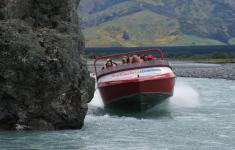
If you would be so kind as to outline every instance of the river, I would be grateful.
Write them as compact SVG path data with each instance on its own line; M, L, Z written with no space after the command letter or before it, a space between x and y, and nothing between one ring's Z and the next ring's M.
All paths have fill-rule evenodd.
M82 130L74 130L38 132L26 132L0 131L0 149L77 149L81 150L83 149L116 150L131 149L129 150L148 149L161 149L165 150L172 149L180 150L185 149L196 150L200 149L227 150L231 150L235 149L235 88L235 81L219 79L181 78L177 78L174 96L162 104L144 113L126 114L122 112L111 112L103 108L102 102L97 92L89 107L88 115L86 116L85 125Z

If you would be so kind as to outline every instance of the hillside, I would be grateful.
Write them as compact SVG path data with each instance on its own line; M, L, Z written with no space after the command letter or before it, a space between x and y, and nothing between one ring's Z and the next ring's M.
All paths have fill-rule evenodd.
M218 45L235 44L235 1L231 0L203 0L205 1L191 0L131 0L82 0L79 10L81 20L81 25L86 38L87 47L108 46L154 46L158 45L162 46L181 45Z

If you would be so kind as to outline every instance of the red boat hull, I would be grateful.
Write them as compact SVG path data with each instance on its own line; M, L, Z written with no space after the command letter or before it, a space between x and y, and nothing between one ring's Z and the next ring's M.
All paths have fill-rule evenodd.
M145 77L139 77L134 79L128 80L121 80L113 82L107 82L99 83L98 86L101 96L106 107L109 107L121 109L127 109L132 111L135 110L145 110L155 106L155 105L159 104L163 101L169 97L173 95L174 89L175 79L175 75L172 73L167 73L169 74L165 74Z

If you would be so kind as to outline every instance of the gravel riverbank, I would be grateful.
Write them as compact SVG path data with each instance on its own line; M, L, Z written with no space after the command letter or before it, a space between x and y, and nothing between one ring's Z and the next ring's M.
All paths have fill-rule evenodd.
M235 80L235 63L204 63L186 62L172 62L173 69L177 76L180 77L186 77L203 78L207 78L222 79Z
M184 61L170 61L172 65L174 71L178 78L179 77L184 77L203 78L209 78L220 79L235 80L235 63L203 63ZM88 61L88 67L91 73L93 70L92 65L93 61Z

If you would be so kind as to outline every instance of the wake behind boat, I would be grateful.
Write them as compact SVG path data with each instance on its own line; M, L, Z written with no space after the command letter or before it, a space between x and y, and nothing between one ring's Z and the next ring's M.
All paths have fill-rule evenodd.
M151 50L146 50L130 52L128 53L116 54L99 57L94 61L94 69L97 81L97 86L101 95L103 101L106 107L130 111L143 111L153 107L158 104L159 104L168 98L173 95L175 82L175 75L168 61L164 60L163 54L160 50L156 49L149 49ZM97 71L97 61L107 59L109 63L111 60L117 58L124 57L129 59L133 56L139 58L139 60L144 59L141 61L129 61L120 64L112 62L116 65L109 67L105 67L101 70ZM153 57L155 56L149 53L158 53L158 57ZM152 56L150 60L148 56ZM147 59L145 61L145 55Z

